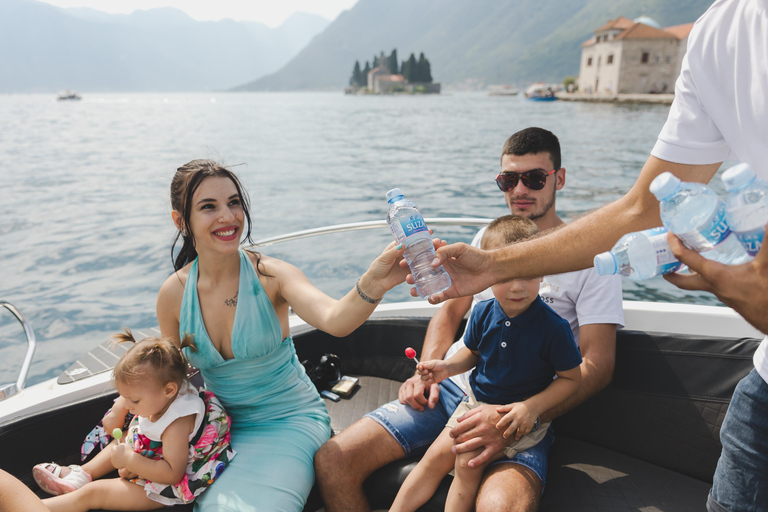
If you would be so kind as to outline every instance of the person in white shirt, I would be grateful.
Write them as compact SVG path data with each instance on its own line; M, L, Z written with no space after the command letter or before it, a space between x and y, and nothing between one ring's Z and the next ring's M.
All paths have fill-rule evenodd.
M482 251L462 243L440 248L435 264L443 264L452 277L452 287L430 298L433 303L460 296L470 295L498 281L571 271L591 266L594 255L607 250L624 234L660 225L658 202L649 191L650 182L662 172L670 171L684 181L708 182L726 159L748 163L759 178L768 179L768 0L717 0L697 21L692 29L668 119L634 186L620 199L546 236L492 252ZM768 340L766 336L754 355L755 369L737 385L721 430L722 453L715 473L707 507L710 512L768 510ZM665 278L680 288L710 291L761 331L768 334L768 251L764 246L752 262L729 267L706 259L686 249L676 237L670 234L670 243L676 256L696 272L691 275L670 275Z
M458 376L427 388L417 373L401 386L398 400L383 405L335 436L320 449L315 457L316 474L326 508L329 512L342 511L362 511L370 509L361 485L369 474L390 462L423 452L439 435L468 388L466 377ZM573 408L608 385L613 375L617 326L623 326L620 277L598 276L593 268L574 272L545 276L540 291L542 299L569 323L583 357L581 385L575 395L540 417L540 422L545 423ZM518 131L505 142L501 158L501 171L496 179L511 213L531 219L541 231L560 228L564 224L555 211L556 192L564 187L566 171L561 165L561 150L557 137L547 130L533 127ZM509 460L498 461L487 470L478 495L476 507L479 511L497 511L499 500L524 510L536 510L546 481L547 453L554 437L548 434L539 444ZM461 341L453 344L463 318L474 304L493 297L491 290L486 290L473 297L462 297L446 302L430 321L421 354L422 360L440 359L453 353L464 345ZM466 452L485 446L482 453L470 462L473 467L484 463L510 443L495 426L501 417L494 406L481 406L466 414L453 433L459 446L470 447ZM473 243L479 247L484 229L477 234Z

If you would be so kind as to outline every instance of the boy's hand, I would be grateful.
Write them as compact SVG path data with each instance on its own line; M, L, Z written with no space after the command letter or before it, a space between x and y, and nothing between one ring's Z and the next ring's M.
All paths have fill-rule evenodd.
M444 360L436 360L422 361L417 366L417 372L421 375L421 380L427 383L438 383L450 376Z
M496 429L506 429L503 434L504 438L508 438L514 434L515 440L519 440L522 436L528 434L532 429L538 414L534 411L530 410L524 402L520 402L500 406L495 410L502 414L506 413L502 419L496 425Z

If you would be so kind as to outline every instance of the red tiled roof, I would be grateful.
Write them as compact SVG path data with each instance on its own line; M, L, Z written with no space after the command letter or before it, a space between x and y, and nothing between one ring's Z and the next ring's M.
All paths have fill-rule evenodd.
M681 40L688 36L694 24L693 22L690 23L667 27L663 29L663 30L671 33Z
M634 24L633 21L625 17L620 17L615 20L609 20L606 24L599 28L594 31L598 32L611 29L624 29L628 28Z
M614 39L665 39L679 39L674 33L659 29L640 23L634 23L634 24L615 37Z

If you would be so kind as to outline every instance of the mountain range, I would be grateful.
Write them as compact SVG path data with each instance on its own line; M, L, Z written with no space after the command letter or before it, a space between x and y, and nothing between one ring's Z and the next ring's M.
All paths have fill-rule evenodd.
M199 22L177 9L165 8L137 11L129 15L108 14L86 8L64 9L32 0L0 0L0 92L48 92L70 89L83 91L336 90L347 85L356 60L362 66L383 50L387 55L396 47L401 60L423 52L430 61L434 80L457 88L476 88L490 84L526 84L536 81L561 81L564 77L578 74L582 42L590 38L595 29L620 16L632 18L645 14L665 27L695 21L713 0L556 0L362 0L330 22L316 15L297 13L274 29L258 23L229 21Z
M109 14L87 8L64 9L32 0L0 0L0 92L52 92L67 89L82 91L182 91L225 90L279 69L329 24L328 20L314 14L296 13L278 27L271 28L259 23L228 20L209 22L196 21L180 10L168 8L135 11L130 15Z
M431 63L434 80L458 87L477 87L487 84L527 84L539 80L560 82L566 76L578 74L582 42L590 38L595 30L610 20L622 16L635 18L644 13L665 27L695 21L708 7L713 0L646 0L640 3L634 0L459 0L359 0L353 8L344 12L279 71L240 86L238 90L272 90L337 89L347 84L357 59L362 66L383 50L387 55L396 47L401 60L423 51Z

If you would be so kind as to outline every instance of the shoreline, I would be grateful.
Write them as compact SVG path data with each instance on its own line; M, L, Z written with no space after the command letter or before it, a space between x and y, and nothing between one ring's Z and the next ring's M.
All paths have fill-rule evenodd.
M631 94L601 95L576 93L558 92L556 95L558 100L569 101L575 101L597 103L613 103L636 104L658 104L671 105L674 99L674 94Z

